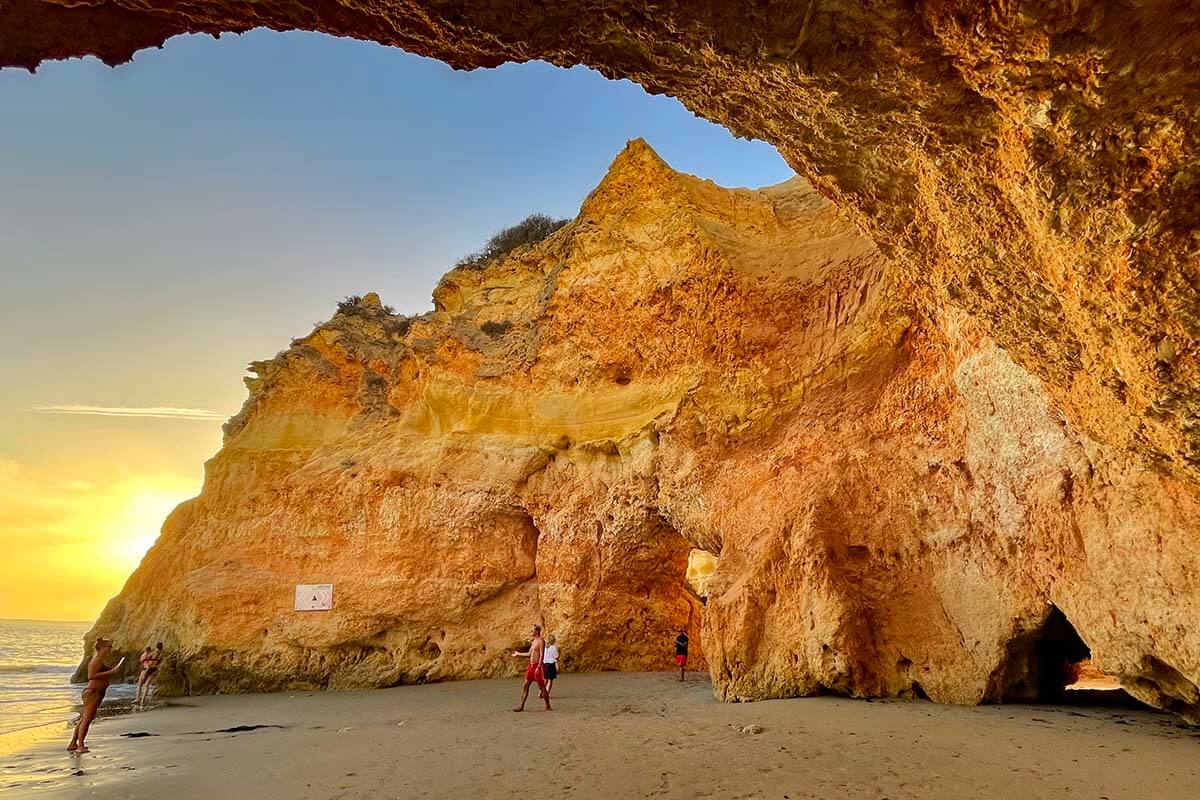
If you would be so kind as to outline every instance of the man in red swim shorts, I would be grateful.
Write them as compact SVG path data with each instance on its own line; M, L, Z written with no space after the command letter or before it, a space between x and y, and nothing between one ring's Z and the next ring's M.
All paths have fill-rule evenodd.
M689 640L685 629L681 628L675 642L676 662L680 669L680 681L684 681L688 652Z
M543 663L545 643L541 635L541 626L535 624L532 628L532 640L529 649L524 652L514 652L513 657L528 657L529 663L525 675L525 680L522 691L519 706L512 710L516 712L523 712L531 682L536 682L539 687L539 694L545 702L545 711L552 711L549 695L546 690Z

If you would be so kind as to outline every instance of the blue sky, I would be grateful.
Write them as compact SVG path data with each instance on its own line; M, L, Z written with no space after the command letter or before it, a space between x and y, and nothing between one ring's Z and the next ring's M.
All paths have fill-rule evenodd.
M0 407L0 549L4 549L5 489L25 497L39 474L96 486L101 474L146 480L178 474L182 485L198 486L201 462L219 446L219 425L213 421L32 413L34 405L200 408L231 415L245 398L240 376L247 361L270 356L329 315L343 295L374 290L403 313L425 311L435 282L459 256L476 249L494 231L537 211L570 218L628 138L643 136L672 166L729 185L765 186L792 174L771 146L733 138L725 129L696 118L677 102L583 68L564 70L538 63L465 73L390 48L312 34L258 31L241 36L177 38L115 70L90 59L44 64L37 74L0 70L0 356L8 372Z

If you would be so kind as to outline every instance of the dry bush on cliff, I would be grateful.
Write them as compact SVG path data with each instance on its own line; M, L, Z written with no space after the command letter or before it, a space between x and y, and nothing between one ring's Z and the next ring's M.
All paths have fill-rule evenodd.
M463 257L456 262L455 267L476 270L482 270L488 263L505 255L519 247L534 244L543 240L564 226L569 221L565 219L554 219L545 214L537 213L529 216L516 225L502 229L491 237L480 251Z
M379 310L389 315L395 315L395 310L393 306L387 305L374 305L364 301L364 297L360 295L351 295L338 302L337 309L339 313L363 315Z
M373 318L382 324L384 328L390 335L403 337L408 334L412 324L412 318L401 314L397 314L394 307L380 302L377 295L369 294L365 296L357 295L351 295L338 302L335 316L342 315ZM315 327L321 327L326 323L317 323Z

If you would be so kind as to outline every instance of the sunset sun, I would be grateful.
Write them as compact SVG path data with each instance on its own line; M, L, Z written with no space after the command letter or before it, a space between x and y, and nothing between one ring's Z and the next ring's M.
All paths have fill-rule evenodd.
M169 486L140 484L125 486L125 491L113 500L112 517L102 528L102 534L111 545L107 567L116 575L127 575L134 569L157 539L164 520L179 503L196 493L197 487L186 486L181 483Z

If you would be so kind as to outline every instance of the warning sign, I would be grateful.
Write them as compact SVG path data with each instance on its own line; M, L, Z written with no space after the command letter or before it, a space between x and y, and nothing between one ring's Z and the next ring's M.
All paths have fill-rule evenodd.
M295 611L313 611L328 610L332 609L333 584L319 584L307 585L301 584L296 586L295 595Z

